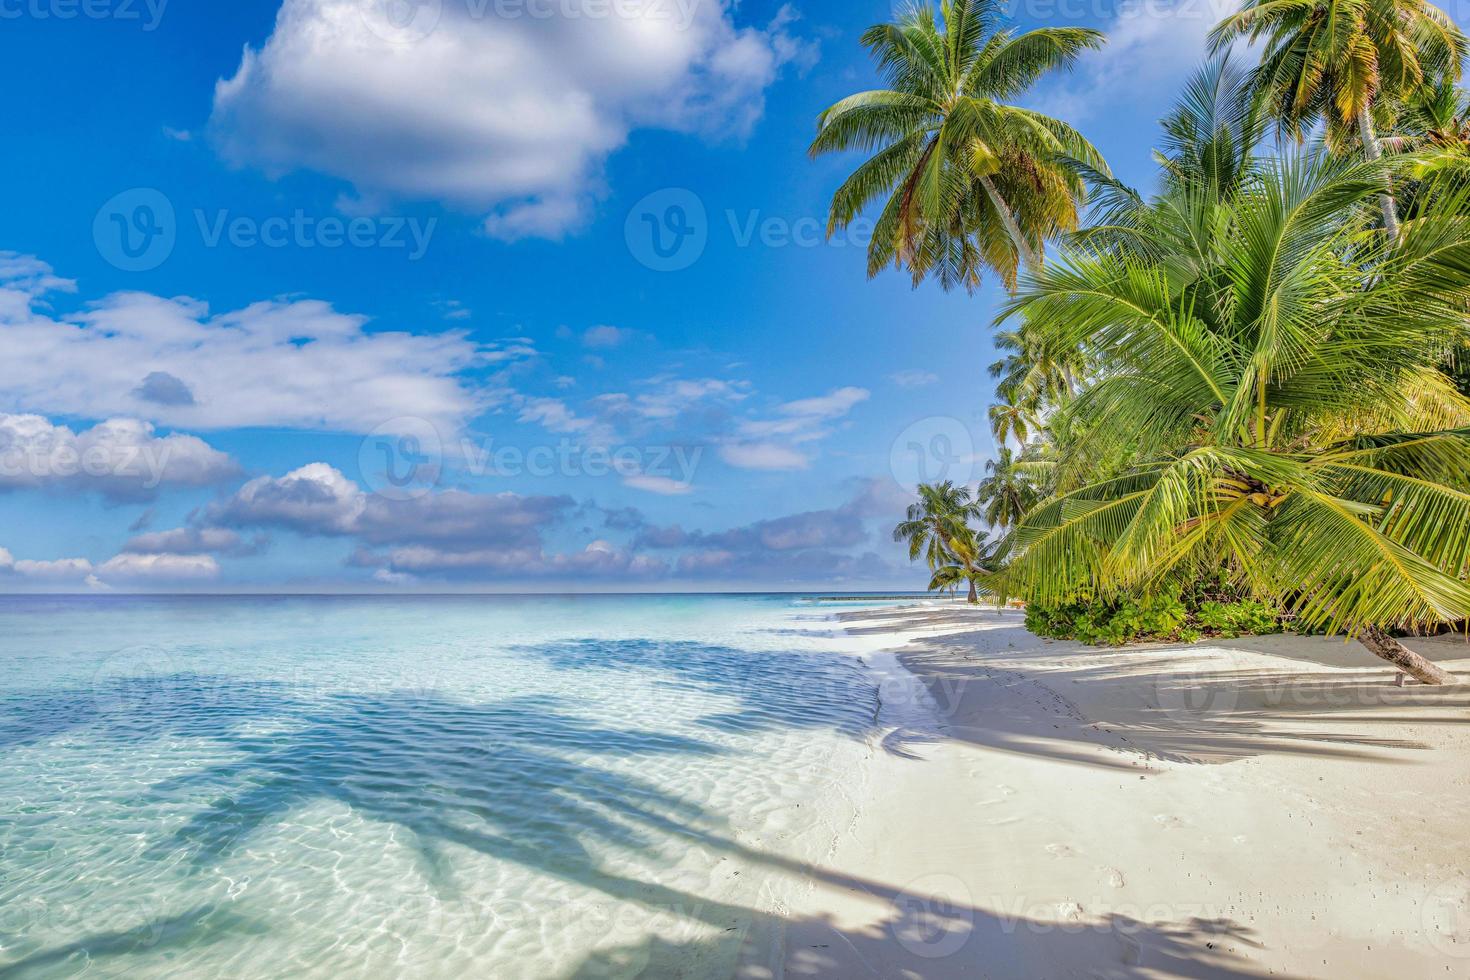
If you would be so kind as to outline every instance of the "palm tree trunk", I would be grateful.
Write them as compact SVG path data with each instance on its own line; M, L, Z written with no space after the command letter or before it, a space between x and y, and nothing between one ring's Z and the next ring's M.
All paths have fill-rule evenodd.
M972 605L978 605L979 599L977 587L974 579L969 579L969 588L968 603Z
M1376 162L1382 158L1382 149L1374 128L1369 107L1365 101L1358 114L1358 123L1366 157L1369 161ZM1380 195L1380 202L1384 217L1385 230L1390 240L1396 242L1399 235L1399 223L1396 203L1391 192Z
M1034 273L1041 270L1041 259L1024 236L1021 228L1008 204L1000 194L988 176L981 176L979 180L999 215L1017 249L1022 264L1027 271Z
M1455 677L1420 655L1410 650L1401 643L1377 627L1368 627L1359 635L1359 641L1369 650L1377 656L1392 663L1402 671L1423 684L1436 686L1457 683Z

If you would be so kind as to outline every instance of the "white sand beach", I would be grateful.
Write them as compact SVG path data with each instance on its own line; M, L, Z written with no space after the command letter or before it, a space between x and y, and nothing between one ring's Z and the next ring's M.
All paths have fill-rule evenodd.
M1337 640L1282 637L1110 650L1041 640L1025 631L1019 613L926 604L842 615L846 629L866 644L886 640L908 672L885 686L884 731L863 811L784 913L781 942L752 952L744 974L753 977L934 978L1149 977L1470 977L1470 850L1464 826L1470 795L1470 687L1395 687L1393 673L1360 647ZM1470 649L1461 638L1410 642L1410 646L1470 679Z

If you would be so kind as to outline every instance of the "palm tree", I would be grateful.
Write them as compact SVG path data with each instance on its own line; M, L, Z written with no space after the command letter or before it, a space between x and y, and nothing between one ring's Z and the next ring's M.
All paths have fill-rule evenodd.
M1470 156L1470 97L1452 81L1442 80L1435 84L1423 86L1411 94L1400 111L1394 134L1383 138L1381 142L1385 151L1396 153L1418 152L1441 153L1456 157L1462 165Z
M979 540L972 529L965 527L962 532L951 537L946 544L947 562L935 570L928 588L932 591L956 588L962 581L968 585L968 602L972 605L979 604L979 583L995 573L1001 566L1003 554L1003 544Z
M989 525L1004 530L1018 523L1037 501L1038 497L1034 484L1018 467L1018 463L1009 447L1001 447L997 459L986 462L986 469L991 475L981 482L976 492L976 503L983 507L982 515Z
M1387 103L1408 98L1420 85L1459 77L1467 46L1465 36L1443 11L1425 0L1246 0L1242 9L1216 26L1209 37L1216 52L1243 38L1266 43L1255 77L1258 90L1265 97L1280 131L1300 141L1307 128L1325 121L1328 145L1339 151L1350 143L1349 134L1355 130L1368 160L1375 161L1382 156L1373 116ZM1386 233L1391 240L1399 236L1397 209L1391 193L1379 196Z
M1465 338L1470 289L1470 230L1463 217L1467 194L1431 201L1394 241L1370 234L1385 166L1312 153L1257 164L1258 175L1225 198L1169 190L1135 217L1144 234L1088 243L1040 273L1004 312L1048 344L1077 347L1102 367L1064 414L1097 456L1123 460L1123 468L1101 480L1071 458L1059 492L1032 509L1017 530L1006 585L1036 602L1145 589L1223 569L1239 587L1288 608L1308 629L1347 634L1426 684L1446 683L1450 676L1388 635L1466 619L1470 612L1470 404L1437 368Z
M952 538L962 535L968 529L968 521L978 516L978 509L969 490L950 481L937 484L919 484L918 489L919 500L907 509L906 519L896 526L893 535L895 542L908 543L910 560L915 561L924 556L932 572L948 562L946 543Z
M886 197L869 249L868 274L875 275L889 265L909 267L916 285L933 273L945 288L978 286L980 271L988 267L1013 286L1019 265L1039 268L1044 241L1075 226L1084 184L1067 161L1074 158L1105 172L1101 156L1079 133L1060 120L1009 103L1050 72L1071 66L1082 52L1102 45L1102 34L1083 28L1044 28L1016 35L999 27L1006 10L1001 0L941 0L938 13L927 3L915 6L897 22L876 25L863 33L862 42L872 53L889 88L850 95L821 113L811 155L856 150L871 154L835 192L830 211L829 234L844 228L880 197Z

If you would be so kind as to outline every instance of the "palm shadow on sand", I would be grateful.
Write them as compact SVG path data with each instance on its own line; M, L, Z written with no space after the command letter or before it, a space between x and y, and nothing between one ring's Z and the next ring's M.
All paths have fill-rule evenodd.
M229 760L155 784L143 800L199 801L198 810L177 830L150 843L147 855L207 873L267 829L313 803L329 801L410 833L424 877L448 901L462 901L448 849L460 847L569 881L714 933L694 945L719 944L727 933L746 937L754 961L771 954L756 937L784 935L793 976L849 976L845 949L897 964L919 978L972 975L1019 959L1034 941L1054 945L1069 960L1126 963L1131 950L1186 966L1198 958L1200 971L1179 976L1257 977L1224 947L1249 938L1228 919L1156 927L1104 914L1086 932L1070 934L1023 915L1009 918L925 893L802 864L738 843L709 808L638 776L628 760L720 756L721 746L685 735L624 727L582 717L574 704L537 696L473 704L428 691L310 692L275 683L244 683L207 675L179 674L108 685L96 691L40 692L6 702L27 707L0 724L0 752L70 733L128 746L175 738L213 739L229 749ZM818 887L865 894L892 912L862 931L819 920L774 920L763 908L689 891L675 874L613 872L595 855L613 850L642 855L656 869L671 845L701 848L770 873L803 875ZM85 933L49 947L8 936L0 977L64 975L91 961L124 967L187 943L271 943L261 925L231 909L164 909L143 927ZM723 690L751 715L751 727L827 725L857 737L871 729L871 704L804 703L800 681L774 675L779 656L750 660L744 680L732 688L718 659L748 653L674 645L651 655L649 646L629 645L597 668L615 670L654 660L677 683ZM648 940L591 956L575 975L677 976L673 963L706 956L689 943ZM570 669L591 669L589 647L573 645L543 652ZM741 709L700 720L714 731L738 724ZM832 666L813 661L805 669L827 671Z

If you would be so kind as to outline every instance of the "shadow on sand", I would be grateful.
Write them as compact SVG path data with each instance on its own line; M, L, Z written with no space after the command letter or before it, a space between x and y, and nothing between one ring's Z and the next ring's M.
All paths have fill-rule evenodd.
M0 753L84 729L88 738L131 745L172 738L212 739L229 746L230 759L154 785L139 803L199 800L198 810L177 830L150 843L147 853L155 861L185 862L200 875L294 812L323 799L408 832L424 875L446 901L460 901L448 847L461 847L681 919L714 936L637 941L590 955L574 976L683 977L690 963L712 963L739 940L745 976L787 976L876 977L1022 976L1038 962L1101 977L1133 977L1142 966L1182 977L1260 977L1237 951L1251 936L1227 918L1148 924L1118 915L1095 916L1066 929L1022 911L1009 916L925 892L800 864L737 841L710 809L632 773L631 759L719 757L722 747L697 738L588 720L555 698L533 697L474 704L426 692L305 693L280 685L178 673L109 685L96 690L9 695L0 708ZM691 685L735 698L738 708L699 720L709 730L828 727L858 739L874 732L874 702L854 697L845 680L853 662L692 644L593 644L586 641L525 650L563 670L654 670L673 685ZM776 920L762 908L690 892L655 871L637 877L610 868L596 855L618 851L656 858L670 842L699 847L768 874L801 875L818 887L863 897L884 911L861 929L822 919ZM196 907L162 915L141 928L97 931L46 947L17 934L3 937L0 977L67 975L100 962L112 974L195 943L270 943L261 925L227 909ZM1007 748L1003 718L994 731L950 734ZM988 670L976 682L1015 687L1028 679ZM1078 680L1107 684L1107 674L1079 667ZM1257 734L1262 748L1286 744ZM1029 743L1013 751L1047 751Z

